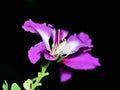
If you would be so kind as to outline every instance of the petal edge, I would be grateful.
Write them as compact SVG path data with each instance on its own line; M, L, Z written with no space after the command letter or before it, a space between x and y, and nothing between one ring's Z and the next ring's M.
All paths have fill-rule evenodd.
M99 59L95 57L94 58L91 54L87 53L84 53L82 54L72 58L64 58L66 59L62 60L62 63L71 68L78 70L90 70L94 69L98 66L101 66L100 62L99 64Z

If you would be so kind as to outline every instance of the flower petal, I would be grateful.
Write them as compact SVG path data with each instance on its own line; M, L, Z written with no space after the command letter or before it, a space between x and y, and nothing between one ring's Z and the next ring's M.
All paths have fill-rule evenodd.
M66 30L60 29L60 40L62 40L68 35L68 31Z
M37 27L36 24L33 23L31 19L27 20L29 21L25 21L24 25L22 27L25 31L38 34L38 32L35 27Z
M75 34L73 35L71 35L66 42L65 46L63 46L63 47L60 51L60 53L61 55L66 54L70 54L74 53L78 51L81 46L82 48L82 44L79 39L77 35Z
M84 33L85 32L80 32L78 36L80 40L84 43L88 45L91 45L92 41L88 34Z
M46 23L40 24L36 23L31 20L27 20L29 21L26 21L22 27L25 31L28 31L34 33L40 34L40 35L42 38L44 42L47 49L48 50L50 51L49 40L51 36L52 32L52 29L54 29L46 25Z
M61 82L65 82L69 80L70 78L71 80L72 74L73 73L63 68L61 68L59 69L60 73L60 80Z
M94 57L88 53L84 53L82 54L72 58L64 58L66 59L62 60L62 63L66 64L65 65L74 69L81 70L91 70L97 67L98 66L100 66L99 59L95 57Z
M52 35L54 47L52 48L56 49L58 44L58 43L57 31L56 30L52 30Z
M45 46L43 42L40 42L34 46L32 46L28 52L28 58L29 58L31 63L36 64L36 63L41 57L41 53L43 53L45 49Z
M44 55L45 59L50 60L56 60L56 58L51 55L46 51L45 50Z
M90 39L89 35L83 32L80 32L78 36L80 40L83 44L83 49L84 47L83 52L91 51L93 47L91 37Z

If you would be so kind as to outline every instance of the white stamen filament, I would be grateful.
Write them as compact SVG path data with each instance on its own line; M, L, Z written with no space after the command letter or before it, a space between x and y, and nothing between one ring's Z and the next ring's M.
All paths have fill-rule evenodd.
M55 48L51 48L53 49L51 50L50 55L55 56L59 56L62 51L62 50L66 43L66 39L62 39L64 40L60 43L58 45L57 49L55 51Z
M61 53L63 48L65 47L66 43L66 39L63 39L61 43L60 42L60 30L58 30L57 40L55 41L57 41L55 45L52 45L52 50L50 51L50 55L55 56L53 57L60 56ZM53 42L53 44L54 44L54 43Z

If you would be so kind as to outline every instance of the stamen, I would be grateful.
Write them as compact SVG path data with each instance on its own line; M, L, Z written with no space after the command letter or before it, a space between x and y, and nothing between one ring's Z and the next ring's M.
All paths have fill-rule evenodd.
M60 30L58 30L58 44L57 42L58 46L60 42Z
M57 54L61 54L59 53L63 51L62 50L66 43L66 39L64 38L62 42L60 43L59 44L56 51L54 52Z

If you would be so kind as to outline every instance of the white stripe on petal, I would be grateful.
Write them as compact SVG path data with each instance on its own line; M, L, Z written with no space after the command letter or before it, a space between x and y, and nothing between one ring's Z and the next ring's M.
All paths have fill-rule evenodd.
M46 33L41 30L38 30L38 31L40 34L42 38L44 43L45 43L46 49L50 51L50 47L49 42L50 36Z
M72 35L71 35L66 42L66 44L60 51L60 55L67 54L67 55L70 54L77 52L82 45L79 39L76 34Z

